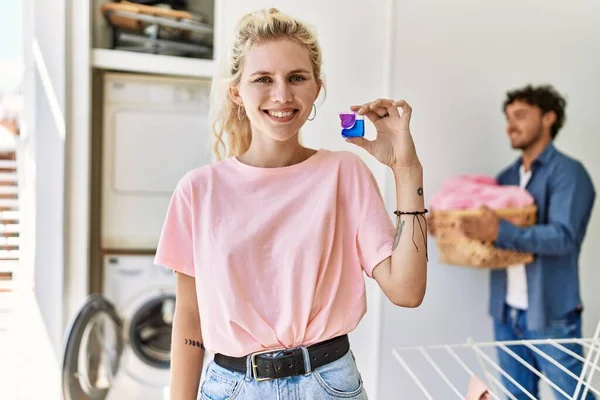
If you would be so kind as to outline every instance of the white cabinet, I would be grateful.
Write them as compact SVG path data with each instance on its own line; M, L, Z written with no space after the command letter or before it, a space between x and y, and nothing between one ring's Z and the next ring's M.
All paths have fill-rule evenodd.
M212 60L198 60L179 57L160 55L138 54L120 50L98 49L93 49L91 54L92 60L92 66L99 69L145 73L178 76L205 77L212 77L215 73L216 63Z

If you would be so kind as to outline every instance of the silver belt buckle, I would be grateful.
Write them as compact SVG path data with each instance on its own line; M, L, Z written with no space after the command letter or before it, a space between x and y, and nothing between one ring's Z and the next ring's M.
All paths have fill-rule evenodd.
M275 378L259 378L258 375L258 367L256 363L256 357L263 354L273 353L288 350L284 348L280 348L282 349L271 349L263 351L256 352L252 354L251 355L251 361L252 375L254 379L258 382L272 380Z

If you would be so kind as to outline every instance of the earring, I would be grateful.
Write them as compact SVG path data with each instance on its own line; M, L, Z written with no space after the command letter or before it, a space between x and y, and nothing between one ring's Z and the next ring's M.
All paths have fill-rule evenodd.
M241 109L242 111L242 107L241 105L239 106L238 107L237 113L239 121L244 121L245 119L245 115L242 119L242 117L240 113Z
M308 121L309 120L310 121L314 120L314 119L316 116L317 111L316 110L316 106L313 102L313 106L314 114L311 119L309 115Z

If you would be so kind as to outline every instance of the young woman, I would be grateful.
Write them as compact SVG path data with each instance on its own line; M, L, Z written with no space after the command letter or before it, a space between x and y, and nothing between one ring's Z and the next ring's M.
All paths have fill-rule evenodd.
M310 149L300 145L299 131L316 113L315 101L323 87L320 48L312 31L304 24L274 9L248 14L240 22L226 71L227 79L214 81L213 90L223 101L212 100L218 162L195 169L181 179L173 195L157 250L156 263L177 271L177 298L172 341L172 400L191 400L197 398L205 349L215 354L199 391L202 399L367 399L346 335L356 327L366 310L364 273L376 280L389 300L400 307L416 307L422 302L426 286L427 254L421 167L409 129L411 110L406 102L380 99L350 108L358 114L366 116L379 131L376 140L349 139L393 170L397 191L396 229L391 221L374 178L362 160L352 153ZM227 135L229 156L220 159Z

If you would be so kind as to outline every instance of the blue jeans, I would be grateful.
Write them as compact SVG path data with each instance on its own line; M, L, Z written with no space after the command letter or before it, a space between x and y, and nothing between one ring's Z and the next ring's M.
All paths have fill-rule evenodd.
M206 376L200 387L200 400L265 400L269 399L302 400L308 399L313 400L343 399L350 400L368 400L367 395L363 387L363 383L355 362L352 352L348 351L341 359L320 367L304 375L280 379L257 382L252 376L249 359L246 374L231 371L221 367L211 361L207 367Z
M563 319L552 321L549 327L542 331L532 331L527 329L527 311L506 306L505 317L504 321L495 320L494 325L495 341L502 341L581 338L581 316L580 311L574 311L566 315ZM506 346L545 376L570 396L573 396L577 385L577 381L536 352L523 345ZM538 385L540 378L505 351L499 348L498 352L499 366L536 398L539 398L539 392ZM584 364L570 355L549 344L547 345L535 345L538 349L545 353L579 378ZM502 383L517 400L530 399L524 392L502 375ZM563 346L582 357L582 345L571 343ZM566 398L553 388L556 400ZM585 387L581 386L577 399L580 399ZM593 400L594 396L589 391L586 400Z

